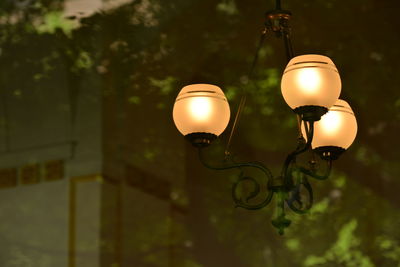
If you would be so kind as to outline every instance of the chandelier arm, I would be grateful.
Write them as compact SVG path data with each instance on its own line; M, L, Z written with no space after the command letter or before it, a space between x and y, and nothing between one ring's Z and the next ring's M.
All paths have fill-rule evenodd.
M301 172L306 177L301 177L300 183L296 184L292 190L293 196L292 198L287 199L287 203L290 208L296 213L300 214L304 214L308 212L311 208L313 204L313 191L311 185L308 181L307 177L311 177L318 180L325 180L329 177L332 167L332 160L327 160L327 167L323 175L318 174L313 170L308 169L301 166L297 166L292 169ZM299 194L300 194L300 188L302 184L307 191L309 196L309 201L304 209L300 209L295 206L293 202L298 202L302 205Z
M332 160L326 160L327 164L327 167L324 174L318 174L313 170L308 169L300 166L301 167L297 167L298 170L304 174L315 179L320 180L325 180L329 178L332 168Z
M290 33L290 29L286 24L286 26L282 31L282 36L284 43L287 60L289 62L294 56L293 46L292 45Z
M253 177L247 176L241 176L239 180L235 183L232 189L232 193L234 193L239 183L247 180L248 181L252 182L254 186L254 190L246 197L245 202L248 202L259 194L260 190L260 185ZM236 194L233 194L234 198L236 197ZM240 198L236 198L240 201L242 200ZM235 202L237 202L236 200Z
M285 50L287 61L288 63L294 56L294 51L291 39L291 30L288 24L287 20L285 23L284 21L284 26L282 29L282 36L284 43ZM298 114L296 114L298 133L298 138L299 142L303 142L304 138L303 134L301 130L301 116ZM280 0L276 0L279 1L279 8L276 9L280 9ZM278 7L278 2L277 5Z
M311 146L312 141L314 133L314 122L309 122L309 123L308 127L306 122L304 122L306 127L307 142L305 143L300 142L297 148L293 152L288 155L284 163L281 174L284 180L284 185L289 186L292 184L290 171L289 173L290 165L294 162L295 162L296 157L301 154L308 150Z
M251 67L248 74L248 80L250 81L252 79L254 71L258 61L259 56L261 49L263 46L268 32L266 28L264 28L260 36L259 42L256 49L253 59Z
M225 156L228 157L230 153L229 151L231 142L234 134L236 130L237 126L239 120L245 105L247 97L247 95L246 84L242 90L242 95L237 112L236 112L234 121L229 136L228 141L225 148ZM261 34L251 66L248 74L248 78L247 85L252 79L253 75L259 56L260 51L265 41L267 34L267 30L268 29L264 28Z
M296 114L297 127L298 135L298 142L302 143L306 142L303 135L301 128L301 126L302 120L300 115L298 114Z
M264 173L270 178L274 177L273 176L270 170L263 164L255 161L251 162L237 163L235 162L229 165L223 166L212 166L207 163L204 159L204 157L202 151L203 149L200 147L198 150L199 158L202 164L207 168L214 170L225 170L237 168L247 167L251 167L256 168L260 170Z
M260 186L258 182L254 178L241 175L244 173L241 173L239 180L233 185L232 190L232 196L237 208L240 207L251 210L255 210L260 209L268 205L272 199L273 195L273 192L270 188L271 183L273 176L270 170L261 163L257 162L253 162L237 163L234 162L229 165L223 166L212 166L207 163L204 159L201 147L198 151L200 162L207 168L214 170L223 170L234 169L251 168L255 168L259 170L263 173L267 180L268 190L268 194L264 200L260 203L256 204L251 204L247 202L257 196L260 192ZM253 183L254 189L246 199L246 202L236 195L238 185L245 181L249 181Z
M313 204L313 191L311 185L306 177L302 177L301 182L297 184L291 192L293 192L293 197L286 200L286 202L290 209L296 213L300 214L304 214L308 212L312 208ZM304 186L308 194L309 198L308 197L309 200L306 205L305 208L297 208L294 204L294 202L297 202L303 205L300 199L300 190L301 186Z
M249 204L248 201L252 199L258 195L260 191L260 186L258 182L252 177L241 177L238 181L233 184L232 191L232 197L235 203L235 207L239 207L244 208L250 210L257 210L262 208L268 205L271 201L273 197L273 193L274 193L272 190L268 189L268 194L264 200L260 203L256 204ZM255 187L254 191L248 196L247 196L245 201L244 201L239 197L236 195L238 185L245 181L251 181ZM268 179L268 184L270 183L270 179Z

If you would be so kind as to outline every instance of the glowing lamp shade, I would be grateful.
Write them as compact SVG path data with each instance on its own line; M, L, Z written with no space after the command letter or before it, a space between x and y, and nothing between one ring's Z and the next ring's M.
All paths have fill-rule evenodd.
M218 86L207 84L193 84L184 87L177 96L173 110L173 120L178 130L185 136L192 133L209 133L218 136L224 131L228 124L230 117L230 109L226 98L222 90Z
M337 147L341 148L346 149L352 144L355 139L357 132L357 124L356 119L353 112L351 108L347 102L339 99L329 110L326 114L322 116L320 121L315 122L314 129L314 135L312 143L312 148L314 149L320 147Z
M281 82L281 92L287 104L293 109L305 106L318 106L328 108L332 106L335 103L339 96L341 91L341 82L339 74L336 67L330 58L320 55L301 55L290 60L284 72Z

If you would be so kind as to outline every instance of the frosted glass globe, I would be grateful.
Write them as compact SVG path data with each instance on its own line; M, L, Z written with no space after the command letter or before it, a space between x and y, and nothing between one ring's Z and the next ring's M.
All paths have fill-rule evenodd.
M313 149L321 147L337 147L341 148L346 149L352 144L355 139L357 132L357 124L356 119L352 110L348 103L346 101L339 99L329 110L326 114L322 116L320 121L315 122L314 127L314 135L312 143L312 147ZM302 127L303 135L304 133L304 127Z
M339 96L341 91L341 82L339 74L336 67L330 58L322 55L301 55L291 59L285 69L281 82L281 91L285 101L293 109L305 106L318 106L328 108L332 106L335 103Z
M173 120L178 130L185 136L192 133L209 133L218 136L223 132L229 123L230 115L230 109L226 98L222 90L218 86L207 84L193 84L183 87L177 97L173 109Z

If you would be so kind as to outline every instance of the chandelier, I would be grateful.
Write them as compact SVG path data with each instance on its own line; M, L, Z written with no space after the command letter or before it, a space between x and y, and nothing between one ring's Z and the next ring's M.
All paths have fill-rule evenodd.
M357 124L353 111L347 102L339 98L341 90L341 81L337 68L331 59L326 56L313 54L294 56L291 41L291 30L289 26L291 12L282 10L280 0L276 0L276 9L266 13L266 21L249 75L250 79L258 58L258 54L267 34L272 34L283 40L288 62L281 79L281 92L285 101L297 116L299 136L296 149L288 154L279 175L274 177L270 170L261 163L255 162L248 162L240 163L233 160L228 148L225 152L226 159L221 166L212 166L204 160L203 149L211 144L226 128L230 119L230 108L223 91L217 86L209 84L193 84L183 87L176 99L173 110L173 119L177 128L194 147L198 148L200 161L208 168L216 170L238 169L240 173L239 177L232 187L232 197L237 207L253 210L261 209L269 204L276 194L276 217L271 222L281 235L292 222L286 218L285 210L288 208L299 214L307 213L313 205L313 191L308 179L324 180L328 178L331 170L332 162L348 149L355 139L357 131ZM244 174L245 168L255 168L262 172L266 179L267 188L264 196L260 201L261 187L257 180ZM238 108L228 142L228 147L246 99L244 94ZM252 183L255 189L244 198L238 188L245 183ZM311 159L308 164L300 164L296 161L297 157L307 151L311 151ZM326 167L324 171L320 172L314 155L318 155ZM254 203L256 196L259 201Z

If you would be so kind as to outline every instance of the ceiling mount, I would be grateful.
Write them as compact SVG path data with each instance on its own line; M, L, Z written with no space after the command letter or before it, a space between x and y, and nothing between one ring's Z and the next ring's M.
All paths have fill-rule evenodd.
M290 20L292 15L291 12L284 10L274 10L266 12L266 20L265 22L266 30L270 32L273 32L279 37L286 32L290 31L289 24L289 20Z

